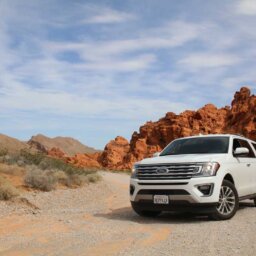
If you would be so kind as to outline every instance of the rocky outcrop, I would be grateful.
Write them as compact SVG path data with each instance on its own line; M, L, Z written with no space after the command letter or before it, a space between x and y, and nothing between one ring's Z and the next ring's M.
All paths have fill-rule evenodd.
M133 163L146 157L150 157L155 152L162 150L168 143L177 138L182 137L200 134L235 133L244 135L249 138L256 139L256 96L252 95L249 89L244 87L240 89L240 91L235 93L234 99L231 104L231 107L227 106L223 108L218 108L211 104L208 104L196 111L187 110L177 116L175 113L169 112L162 118L155 122L148 122L144 125L140 127L139 132L134 132L129 144L124 138L120 139L121 143L117 143L119 137L107 144L100 158L100 161L104 167L107 167L115 169L124 169L131 168Z
M66 157L66 162L76 166L79 167L89 167L100 168L101 166L101 165L98 160L100 153L96 153L92 154L76 154L75 156L71 157Z
M63 151L58 148L55 147L47 151L47 155L51 157L58 158L64 158L68 156L63 152Z
M254 140L256 140L256 96L252 95L249 89L245 87L242 87L239 92L236 92L233 100L231 104L231 109L228 114L226 120L225 125L226 123L225 129L224 129L226 132L237 133L241 134Z
M58 148L55 147L47 151L47 155L54 158L61 159L67 163L71 164L78 167L87 167L100 168L101 166L98 160L100 154L99 152L91 154L81 154L83 153L76 154L73 156L69 156L63 152L63 151Z
M105 147L103 152L99 158L99 161L102 166L107 168L110 169L123 169L125 168L124 164L124 160L128 153L130 149L129 142L124 138L120 136L119 136L112 140L105 146Z

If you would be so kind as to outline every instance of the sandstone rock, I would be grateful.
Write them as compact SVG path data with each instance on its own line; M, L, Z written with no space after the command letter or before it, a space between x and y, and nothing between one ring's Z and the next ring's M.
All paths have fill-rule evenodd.
M75 156L71 157L66 157L66 162L75 165L73 166L82 167L91 167L100 168L101 166L98 161L98 160L100 153L95 153L93 154L76 154Z
M103 167L105 167L111 169L120 169L125 168L124 161L125 156L126 156L130 149L129 142L124 138L120 136L119 136L112 140L106 145L104 150L100 157L99 156L99 161Z
M256 96L252 95L247 87L242 87L239 92L236 92L230 107L218 108L212 104L208 104L196 111L192 111L188 110L178 115L171 112L169 112L162 118L155 122L151 121L140 127L139 132L134 132L131 139L130 143L124 138L118 137L114 140L109 142L105 148L99 160L104 167L116 169L124 169L131 168L134 162L138 161L146 157L150 157L155 152L160 151L169 143L176 138L200 134L233 133L242 134L252 139L256 139Z
M66 157L66 154L61 150L58 148L55 147L51 148L51 149L47 151L47 155L51 157L57 158L61 158L61 159Z

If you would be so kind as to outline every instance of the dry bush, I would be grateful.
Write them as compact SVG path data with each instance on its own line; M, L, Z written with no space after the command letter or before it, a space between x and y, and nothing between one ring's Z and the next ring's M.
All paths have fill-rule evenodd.
M10 200L10 199L19 195L19 191L9 182L7 180L0 176L0 200Z
M85 176L77 174L72 174L74 175L69 175L65 185L69 187L76 187L81 186L88 182Z
M53 176L57 179L58 182L64 185L66 185L68 181L69 177L64 171L61 171L57 170L53 172Z
M85 178L86 178L88 182L93 183L95 183L101 180L101 176L97 173L92 173L85 176Z
M0 148L0 156L2 157L8 155L8 149L6 148Z
M24 183L29 187L37 189L44 191L49 191L53 190L56 186L57 182L57 178L53 175L53 172L45 171L39 169L35 167L32 167L27 173L24 178Z

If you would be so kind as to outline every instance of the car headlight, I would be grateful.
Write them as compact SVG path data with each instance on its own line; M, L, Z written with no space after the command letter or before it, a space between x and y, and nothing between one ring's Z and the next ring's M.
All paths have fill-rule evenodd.
M137 170L136 171L136 166L133 166L132 170L131 171L131 178L136 178Z
M202 176L215 176L217 172L220 167L220 164L217 162L209 162L202 165L201 173L200 171L199 175Z

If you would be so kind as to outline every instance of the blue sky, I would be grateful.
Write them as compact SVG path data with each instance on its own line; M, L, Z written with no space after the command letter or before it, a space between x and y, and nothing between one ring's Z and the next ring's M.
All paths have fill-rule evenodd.
M111 139L120 134L130 140L133 131L138 130L139 126L150 120L154 121L165 115L169 111L179 113L186 109L196 109L207 103L213 103L219 106L229 105L235 91L243 85L248 85L254 93L256 89L256 66L256 0L217 0L213 1L197 0L104 0L85 1L79 0L0 0L0 132L25 140L34 134L41 133L50 136L72 136L91 146L102 148Z

